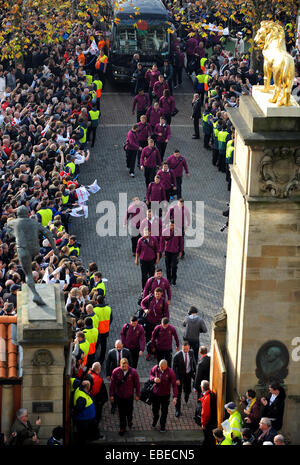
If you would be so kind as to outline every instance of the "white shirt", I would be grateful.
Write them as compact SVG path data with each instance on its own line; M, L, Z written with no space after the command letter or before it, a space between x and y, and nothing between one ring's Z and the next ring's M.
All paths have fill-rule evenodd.
M269 405L271 405L275 400L277 396L278 395L272 394L269 401Z

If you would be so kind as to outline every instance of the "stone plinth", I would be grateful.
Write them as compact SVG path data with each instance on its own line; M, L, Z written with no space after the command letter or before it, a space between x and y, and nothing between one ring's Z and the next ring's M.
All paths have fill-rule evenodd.
M271 90L267 93L262 92L263 86L256 85L252 87L252 96L255 101L261 109L266 117L285 117L289 118L294 117L300 117L300 107L297 102L293 96L291 96L291 106L285 107L287 106L277 106L277 104L269 102L273 95L274 89Z
M22 286L22 291L18 293L18 343L23 347L22 374L22 384L21 403L23 408L28 408L30 419L34 422L38 416L42 419L42 423L39 435L42 444L50 436L54 426L63 425L63 389L64 383L66 350L69 346L70 338L69 326L66 320L63 296L58 285L39 285L37 289L42 298L48 305L40 307L33 303L31 293L26 284Z
M267 117L265 112L252 97L241 97L240 109L230 109L229 113L236 130L234 163L231 170L232 180L224 297L224 307L227 317L226 355L228 375L228 391L227 400L235 400L249 388L255 389L258 383L263 390L266 386L259 382L256 359L259 349L271 340L286 347L289 359L287 368L282 375L287 394L283 433L292 439L293 443L299 443L300 417L299 388L300 372L300 364L293 355L295 347L292 341L300 335L300 248L299 243L300 221L300 189L299 180L300 130L300 117L291 116L284 110L286 115ZM278 361L280 366L285 363L283 355L278 348ZM269 373L268 364L264 362Z

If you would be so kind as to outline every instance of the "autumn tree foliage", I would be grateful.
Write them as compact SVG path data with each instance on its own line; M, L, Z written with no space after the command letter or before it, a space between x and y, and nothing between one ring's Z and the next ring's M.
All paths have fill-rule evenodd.
M214 18L214 22L221 30L229 25L229 29L237 28L244 33L244 38L250 42L250 52L254 46L253 38L262 20L272 20L280 22L286 29L286 37L287 43L294 43L296 31L296 20L300 3L298 0L202 0L196 0L191 6L191 12L200 13L203 15L202 21L190 19L186 12L179 6L174 10L176 19L184 26L191 29L190 34L199 33L203 37L207 37L208 21L205 16Z
M32 47L35 47L41 42L46 45L62 42L71 33L74 26L79 23L83 23L88 25L88 19L94 17L104 20L103 11L104 13L107 6L106 1L80 0L65 1L59 0L0 0L0 60L7 59L19 61L26 54L26 50Z

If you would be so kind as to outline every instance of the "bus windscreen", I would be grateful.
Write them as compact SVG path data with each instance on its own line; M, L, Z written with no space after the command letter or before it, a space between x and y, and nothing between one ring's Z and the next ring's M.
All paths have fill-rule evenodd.
M132 25L123 25L119 24L115 31L113 50L117 51L122 54L131 54L138 52L147 54L151 52L158 53L164 53L168 51L168 41L167 32L164 27L155 26L151 26L145 31L140 31Z

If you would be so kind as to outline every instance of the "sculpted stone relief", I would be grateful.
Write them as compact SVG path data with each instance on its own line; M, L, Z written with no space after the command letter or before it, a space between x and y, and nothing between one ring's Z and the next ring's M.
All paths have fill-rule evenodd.
M264 150L264 155L261 160L259 166L259 178L262 192L270 192L272 196L279 198L288 198L293 191L300 191L300 148L280 147L282 148L269 148Z

